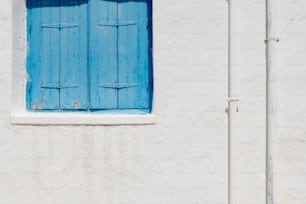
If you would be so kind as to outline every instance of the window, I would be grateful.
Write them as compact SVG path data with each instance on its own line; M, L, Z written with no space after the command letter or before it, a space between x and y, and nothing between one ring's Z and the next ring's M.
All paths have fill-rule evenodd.
M151 51L152 40L151 17L151 2L146 0L27 0L27 22L28 44L27 70L28 74L27 93L27 109L35 111L89 111L150 112L152 101L152 58Z

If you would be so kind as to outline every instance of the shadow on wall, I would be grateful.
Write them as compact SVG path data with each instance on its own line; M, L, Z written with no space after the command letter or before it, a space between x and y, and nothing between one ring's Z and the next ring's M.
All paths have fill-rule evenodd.
M26 0L26 4L28 9L42 7L51 7L68 6L74 6L83 4L87 4L89 0ZM128 2L146 2L149 0L99 0L102 1L108 1L121 3Z

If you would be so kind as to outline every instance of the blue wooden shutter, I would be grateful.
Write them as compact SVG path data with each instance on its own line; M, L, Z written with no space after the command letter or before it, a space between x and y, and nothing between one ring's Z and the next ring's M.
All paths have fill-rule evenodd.
M90 109L149 109L149 94L151 90L149 84L149 43L148 20L148 2L144 1L126 1L120 0L116 1L100 0L91 0L90 3L90 64Z
M47 8L31 7L30 14L30 23L28 27L30 45L29 48L28 65L30 93L30 109L59 109L59 89L43 88L46 86L52 84L59 84L59 45L58 41L59 37L59 29L49 29L44 27L43 25L51 24L51 21L59 22L59 9L55 7ZM37 2L32 1L30 5L37 5Z
M88 107L87 91L87 10L86 4L79 5L77 0L72 0L67 6L66 1L54 0L52 4L42 0L32 0L30 4L30 19L29 38L30 50L28 58L29 87L30 103L30 109L85 109Z

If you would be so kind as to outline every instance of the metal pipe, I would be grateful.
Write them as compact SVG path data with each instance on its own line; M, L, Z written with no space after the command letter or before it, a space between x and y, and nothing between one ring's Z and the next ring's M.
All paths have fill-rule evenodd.
M237 124L238 102L239 104L238 93L238 39L239 30L238 23L238 0L229 0L228 13L228 204L237 204L237 177L238 173L237 170L238 164L237 149L238 139L236 131Z
M266 45L266 204L272 204L276 203L275 201L274 192L275 178L274 180L273 163L274 154L273 141L277 135L276 118L277 120L276 113L277 108L276 93L276 73L277 69L276 58L276 47L279 40L277 37L276 22L275 24L276 16L276 12L277 0L266 0L266 37L265 41Z

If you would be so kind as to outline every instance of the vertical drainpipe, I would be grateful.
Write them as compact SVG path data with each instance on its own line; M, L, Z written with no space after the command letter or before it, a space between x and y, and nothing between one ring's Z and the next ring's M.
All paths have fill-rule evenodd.
M274 155L273 140L277 137L276 120L276 112L277 108L276 93L276 71L277 67L276 60L276 48L279 41L277 37L276 22L276 12L277 0L266 0L266 37L265 41L266 45L266 204L272 204L276 203L274 195L274 186L273 162Z
M229 5L228 6L228 204L237 204L237 176L238 174L237 169L238 165L237 148L238 141L237 132L237 123L238 105L239 101L238 96L238 49L238 42L239 38L238 36L239 32L238 17L238 0L228 0Z

